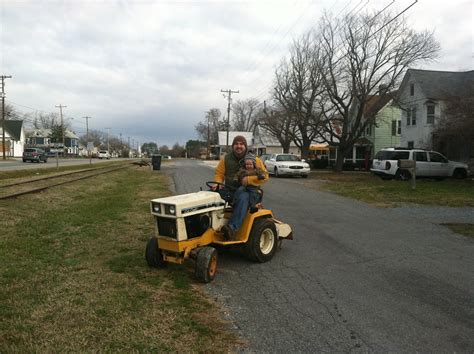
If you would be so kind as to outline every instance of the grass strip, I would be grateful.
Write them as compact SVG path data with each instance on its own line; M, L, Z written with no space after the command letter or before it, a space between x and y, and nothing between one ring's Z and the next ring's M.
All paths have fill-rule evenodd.
M149 199L168 195L167 181L162 174L145 169L130 168L46 192L0 203L1 229L5 231L0 237L0 319L0 352L129 351L157 351L161 352L194 351L200 352L207 351L228 352L236 342L235 336L226 332L227 325L220 321L217 308L200 293L190 271L184 267L172 266L165 270L149 269L144 260L144 247L153 229L153 220L149 212Z
M388 207L395 207L405 203L409 203L446 206L455 207L474 207L474 181L470 179L459 180L447 179L441 181L429 179L418 179L416 182L416 190L411 189L410 183L405 181L389 180L383 180L376 176L363 172L354 172L336 173L316 170L307 181L307 186L321 190L330 191L343 196L362 201L379 206Z

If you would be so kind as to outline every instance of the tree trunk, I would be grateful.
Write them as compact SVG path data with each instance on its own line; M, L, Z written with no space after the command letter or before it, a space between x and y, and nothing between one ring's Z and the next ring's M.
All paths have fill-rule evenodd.
M337 155L335 167L335 172L342 172L343 170L344 159L347 153L351 148L352 150L352 146L349 146L339 145L337 151Z
M341 151L338 151L338 156L337 154L336 162L334 170L339 173L343 171L344 155Z

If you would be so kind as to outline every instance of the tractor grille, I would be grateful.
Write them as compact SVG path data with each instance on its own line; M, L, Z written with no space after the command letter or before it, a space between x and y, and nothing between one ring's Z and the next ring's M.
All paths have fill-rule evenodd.
M157 220L158 231L159 235L171 237L176 239L177 236L176 219L167 218L163 218L159 217Z

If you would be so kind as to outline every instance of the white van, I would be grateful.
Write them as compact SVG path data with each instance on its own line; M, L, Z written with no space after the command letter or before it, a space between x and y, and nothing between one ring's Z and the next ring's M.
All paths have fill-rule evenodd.
M111 157L108 151L106 150L100 150L98 154L98 158L101 159L110 159Z

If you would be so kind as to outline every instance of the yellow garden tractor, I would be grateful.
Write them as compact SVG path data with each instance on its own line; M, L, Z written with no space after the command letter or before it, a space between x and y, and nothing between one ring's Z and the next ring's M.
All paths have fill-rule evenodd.
M262 263L271 260L284 239L293 239L292 231L290 226L274 218L273 213L261 206L256 212L247 214L241 227L236 233L234 240L225 240L221 229L229 221L232 211L232 207L222 199L219 193L212 191L201 191L192 193L150 200L150 204L155 226L155 234L147 243L145 257L149 267L164 267L168 263L182 264L188 260L195 260L195 275L198 280L206 283L213 280L217 271L217 253L216 246L227 247L241 247L248 258L253 261ZM214 182L207 182L208 187L218 184Z

